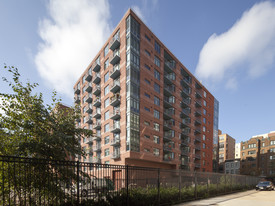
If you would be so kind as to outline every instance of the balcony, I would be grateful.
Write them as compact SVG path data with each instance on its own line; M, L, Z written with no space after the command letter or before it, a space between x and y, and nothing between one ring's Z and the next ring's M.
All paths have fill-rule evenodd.
M200 164L199 163L195 163L195 168L200 168Z
M164 99L163 103L164 101L164 106L165 108L169 108L173 107L174 101L174 99L170 97L164 96Z
M201 137L197 135L195 137L195 141L200 142L201 142Z
M163 112L164 116L164 119L171 119L172 117L173 115L174 117L174 110L168 109L164 109L164 114Z
M191 101L191 99L189 98L182 98L181 105L182 108L188 107L190 105Z
M186 120L185 118L181 123L180 125L181 129L185 128L189 128L190 123L190 119Z
M183 118L189 117L190 113L190 110L188 109L182 109L181 114L180 112L180 117Z
M90 114L89 116L85 118L85 122L83 123L87 124L91 124L93 121L92 120L92 116Z
M115 123L111 129L110 131L113 133L120 133L121 129L120 131L120 124Z
M111 41L110 44L110 49L113 51L117 49L120 45L120 37L118 36L114 36Z
M169 85L171 86L164 84L164 94L168 96L172 96L175 91L175 88L173 84L173 86Z
M92 105L90 104L89 103L86 107L86 113L91 114L93 110L92 109Z
M195 159L201 159L201 158L200 154L195 154Z
M195 136L197 134L201 134L201 130L198 128L196 128L194 132Z
M202 86L198 83L196 81L195 85L196 89L202 89Z
M94 138L91 140L96 141L101 141L101 136L100 135L96 135L92 137Z
M101 111L100 110L96 110L93 114L93 118L99 119L101 116Z
M87 74L85 75L85 79L88 83L89 82L92 80L92 73L91 69L89 69Z
M200 99L201 97L202 99L202 96L200 92L198 91L196 91L195 94L196 98Z
M114 159L119 159L120 157L120 153L119 152L115 152L111 154L111 158Z
M117 109L112 112L114 113L112 113L110 118L114 120L120 119L121 115L120 117L120 111L121 110Z
M166 141L170 142L174 137L172 134L165 132L164 131L164 136L163 137L164 141Z
M92 94L88 94L86 97L85 102L90 103L92 102Z
M185 156L189 156L189 153L188 149L185 148L181 150L181 155Z
M115 81L114 81L111 87L110 91L113 93L115 93L119 91L120 89L120 83L119 79Z
M176 62L173 60L165 60L165 64L164 67L165 71L167 71L169 73L173 72L176 67Z
M120 139L118 138L114 138L113 140L112 138L110 145L113 146L119 146L120 144Z
M101 146L99 145L93 147L93 152L100 152L101 150Z
M119 105L120 103L121 98L119 93L115 93L117 94L113 94L115 95L111 97L111 99L110 104L115 107Z
M88 83L85 87L85 91L89 93L90 92L92 91L92 83Z
M101 99L97 98L96 100L95 98L95 102L94 100L93 106L98 107L102 106L101 105Z
M199 150L201 150L200 145L195 145L195 150L201 151Z
M190 128L184 128L183 130L182 128L181 137L181 138L188 137L190 134Z
M185 138L181 140L181 145L185 146L189 146L189 143L187 139Z
M201 102L197 100L196 102L195 100L195 106L198 108L202 107Z
M166 72L165 71L164 78L164 82L169 85L173 84L174 79L175 81L175 75L174 77L168 73Z
M110 72L110 76L112 79L116 79L119 75L120 77L120 66L121 65L117 64L113 66L113 70Z
M99 72L97 73L95 73L93 81L94 84L99 84L101 80L101 77Z
M76 94L80 94L80 86L77 86L74 90L75 95Z
M79 104L80 102L80 95L77 95L74 99L75 104Z
M196 110L195 113L196 118L197 117L202 115L200 111Z
M194 121L195 126L201 125L201 120L199 119L195 119L195 123Z
M101 129L101 122L100 121L96 121L94 125L93 124L93 129L97 130Z
M89 139L88 137L85 143L88 144L93 144L93 137L89 137Z
M184 97L189 97L191 93L191 88L187 87L189 88L183 87L181 92L181 96Z
M113 53L113 56L110 62L113 66L114 65L117 64L120 60L120 52L118 48L117 51L116 49Z
M98 85L96 85L93 92L94 95L97 96L101 93L101 87Z
M164 130L169 130L167 131L171 130L174 125L174 122L173 122L169 120L164 120L164 125L163 126Z
M94 72L99 72L100 68L100 63L97 59L96 63L95 61L92 67Z
M92 162L93 163L100 164L101 162L101 158L99 157L93 157Z
M163 150L169 152L171 152L173 148L172 145L163 145Z
M166 161L172 161L174 159L170 156L164 155L163 160Z
M184 76L182 82L181 80L181 85L190 85L191 83L191 77L189 76Z

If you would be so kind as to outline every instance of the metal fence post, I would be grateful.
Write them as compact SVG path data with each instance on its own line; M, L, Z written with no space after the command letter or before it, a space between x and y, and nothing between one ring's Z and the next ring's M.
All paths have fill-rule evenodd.
M80 201L79 188L79 161L77 161L77 205L79 205Z
M197 177L196 170L194 174L195 178L195 190L194 191L195 195L195 199L197 199Z
M127 203L126 201L127 206L129 205L129 186L128 188L129 176L128 174L129 170L128 172L129 167L130 166L126 165L126 189L127 201L126 199Z
M160 205L160 168L158 168L158 180L157 184L158 188L158 205Z
M179 168L179 199L181 203L181 168Z
M207 175L207 190L208 198L210 196L209 193L209 180L210 182L209 177L209 172Z

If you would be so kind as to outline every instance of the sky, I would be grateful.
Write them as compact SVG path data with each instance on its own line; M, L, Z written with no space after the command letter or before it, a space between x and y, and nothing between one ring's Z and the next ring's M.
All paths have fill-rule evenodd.
M62 102L69 106L73 105L73 86L100 49L128 9L132 8L151 30L197 79L201 81L219 102L219 129L236 139L236 142L245 141L253 136L275 131L275 1L237 0L224 1L216 0L195 0L191 1L183 0L99 0L21 0L0 0L0 76L9 76L3 69L4 64L17 67L22 76L22 80L39 83L36 92L43 92L45 103L49 103L53 90L57 91L58 96L62 98ZM7 85L0 81L0 92L11 92Z

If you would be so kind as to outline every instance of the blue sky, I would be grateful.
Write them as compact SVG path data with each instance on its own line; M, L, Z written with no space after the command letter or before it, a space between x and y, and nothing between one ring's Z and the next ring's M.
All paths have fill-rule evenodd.
M51 91L55 89L66 105L73 105L73 85L101 47L130 6L141 17L146 24L188 69L204 84L220 103L219 128L239 141L243 141L253 136L275 130L275 103L275 1L232 0L228 1L211 0L207 1L201 0L188 1L148 0L100 0L83 0L79 1L69 0L52 1L44 0L0 0L0 62L3 68L4 63L18 67L23 78L40 84L38 91L44 94L45 101L49 102ZM0 81L1 92L9 92L8 87Z

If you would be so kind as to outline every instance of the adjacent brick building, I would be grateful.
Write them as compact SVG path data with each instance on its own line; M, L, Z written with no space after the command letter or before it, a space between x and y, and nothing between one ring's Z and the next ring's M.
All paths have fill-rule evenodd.
M81 140L83 147L87 152L86 161L93 162L165 168L180 168L202 171L212 171L213 145L213 137L217 133L218 121L218 102L213 96L184 66L164 45L135 14L132 10L129 9L106 42L79 79L74 86L75 102L80 104L83 117L79 122L80 127L94 130L95 137ZM217 122L213 127L214 118Z
M275 174L275 132L272 132L264 134L255 136L248 140L249 141L241 142L241 174L256 175L270 176L274 176Z
M235 157L235 139L233 138L229 135L225 133L226 134L222 134L222 133L220 130L219 137L219 163L221 163L225 161L225 160L234 159Z

